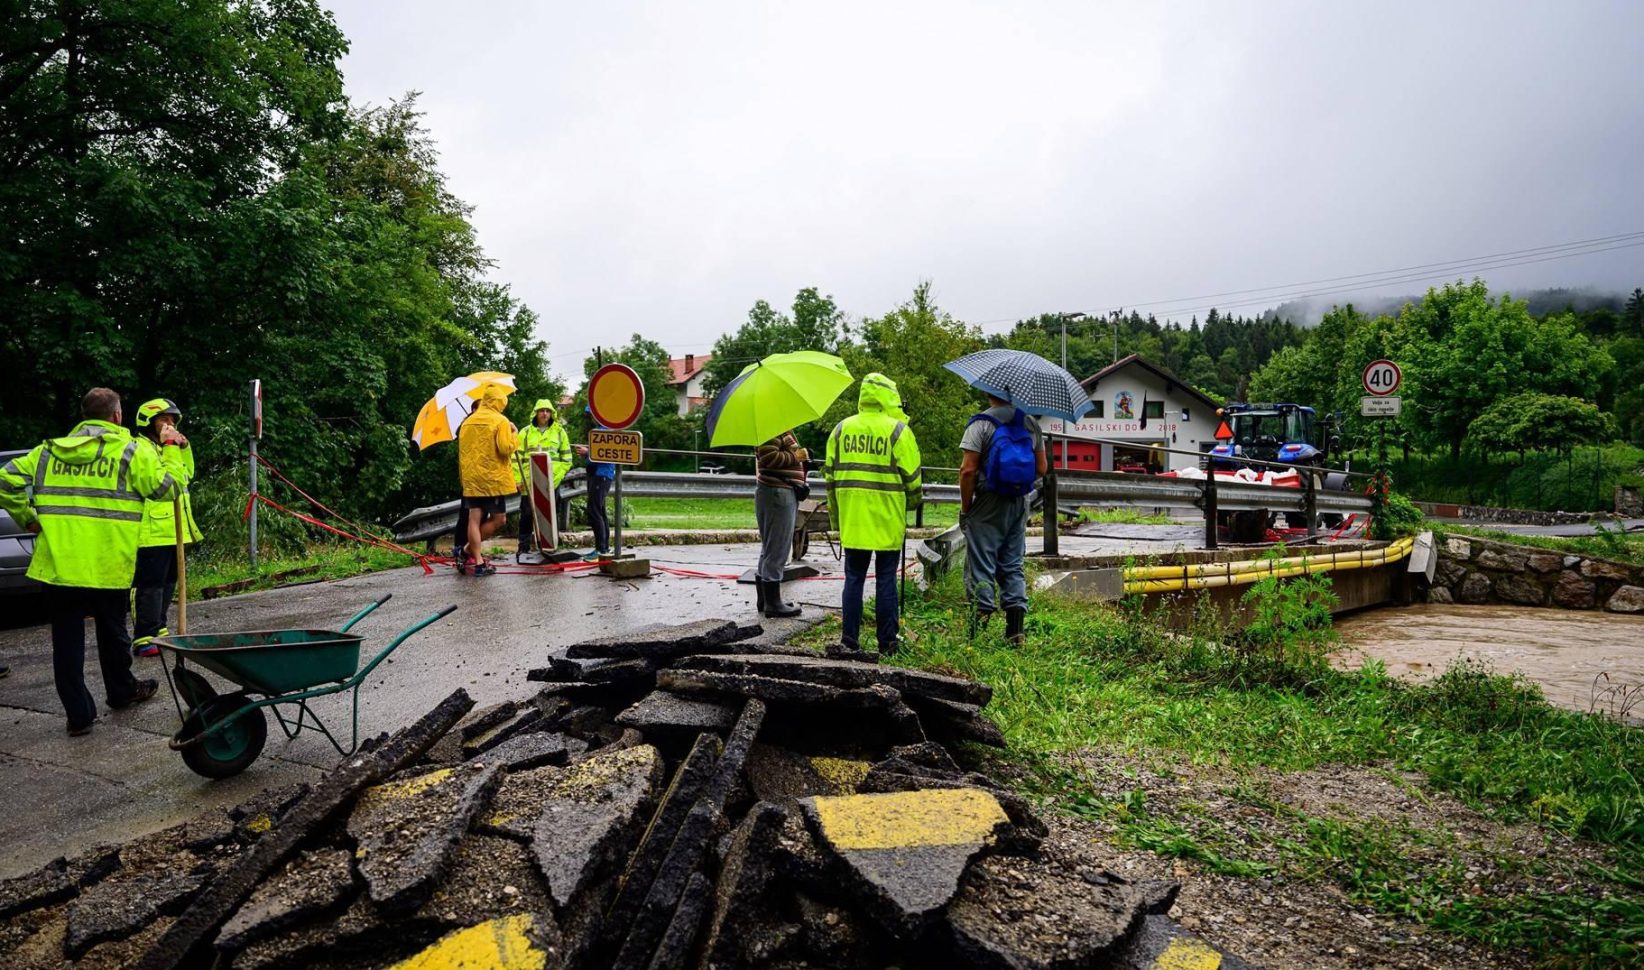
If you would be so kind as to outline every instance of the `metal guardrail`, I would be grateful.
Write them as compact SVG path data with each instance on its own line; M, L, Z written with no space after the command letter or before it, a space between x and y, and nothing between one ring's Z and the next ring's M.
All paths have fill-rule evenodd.
M1313 514L1347 514L1370 511L1371 499L1361 494L1322 488L1292 489L1216 480L1175 479L1124 473L1058 471L1055 476L1057 506L1094 505L1108 507L1199 509L1212 519L1217 511L1279 511L1308 515L1310 499ZM624 496L711 499L752 499L757 485L753 475L660 472L626 469L623 473ZM426 542L454 530L459 504L456 500L415 510L393 523L395 538L400 543ZM957 504L960 500L958 485L929 483L924 486L924 502L936 504ZM576 467L567 474L560 491L570 499L586 495L586 469ZM814 475L807 479L818 494L826 487L822 477Z

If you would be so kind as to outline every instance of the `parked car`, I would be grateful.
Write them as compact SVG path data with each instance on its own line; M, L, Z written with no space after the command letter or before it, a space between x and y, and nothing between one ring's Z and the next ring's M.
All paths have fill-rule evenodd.
M34 536L20 526L4 511L0 509L0 596L23 595L37 595L41 589L40 584L25 575L31 560L34 547ZM0 465L27 453L26 451L0 451Z

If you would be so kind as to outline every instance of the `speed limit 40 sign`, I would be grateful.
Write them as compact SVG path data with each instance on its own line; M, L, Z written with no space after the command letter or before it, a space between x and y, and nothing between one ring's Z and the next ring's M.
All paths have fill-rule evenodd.
M1380 359L1371 363L1364 369L1362 377L1363 388L1370 394L1377 396L1386 396L1394 394L1398 389L1402 380L1402 371L1393 361Z

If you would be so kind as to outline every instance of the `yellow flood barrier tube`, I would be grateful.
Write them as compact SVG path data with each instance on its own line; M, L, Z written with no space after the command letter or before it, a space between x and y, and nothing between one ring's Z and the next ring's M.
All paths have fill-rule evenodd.
M1124 593L1160 593L1251 584L1270 576L1282 578L1314 573L1344 571L1382 566L1402 561L1410 555L1415 545L1415 537L1407 537L1380 548L1333 552L1322 555L1171 566L1130 567L1124 571Z

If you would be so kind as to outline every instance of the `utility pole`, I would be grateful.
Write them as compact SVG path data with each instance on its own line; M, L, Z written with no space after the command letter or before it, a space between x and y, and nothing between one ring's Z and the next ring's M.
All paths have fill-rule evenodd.
M1078 320L1086 318L1086 313L1074 311L1059 314L1061 326L1061 366L1064 371L1068 371L1067 325L1070 320ZM1061 467L1065 470L1068 466L1068 450L1069 438L1065 435L1060 444Z

